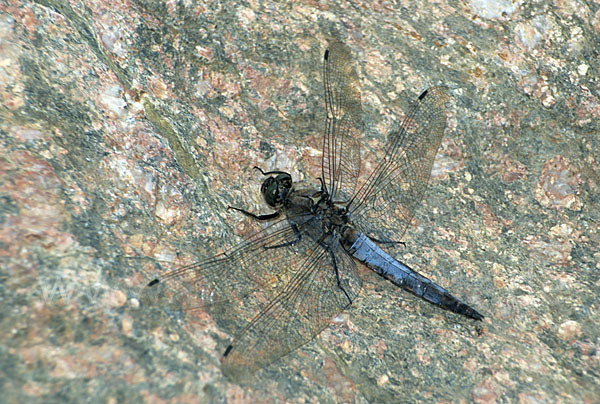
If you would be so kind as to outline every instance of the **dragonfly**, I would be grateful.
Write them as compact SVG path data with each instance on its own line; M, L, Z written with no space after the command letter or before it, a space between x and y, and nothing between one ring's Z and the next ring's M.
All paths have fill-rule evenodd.
M385 252L401 240L427 187L434 160L446 127L446 105L450 99L446 87L431 87L420 94L398 127L388 138L384 156L375 170L358 186L361 165L360 140L364 130L359 82L349 47L337 39L330 39L324 54L323 73L325 108L326 112L319 185L307 188L297 187L289 173L277 170L267 171L254 167L265 177L260 190L272 213L256 214L240 208L228 207L266 225L240 244L222 253L160 275L145 286L140 300L145 304L166 307L183 312L209 310L218 324L234 336L221 357L222 372L231 380L241 380L272 363L313 339L338 315L352 304L359 294L362 283L356 263L363 264L395 285L441 308L481 321L484 316L440 286Z

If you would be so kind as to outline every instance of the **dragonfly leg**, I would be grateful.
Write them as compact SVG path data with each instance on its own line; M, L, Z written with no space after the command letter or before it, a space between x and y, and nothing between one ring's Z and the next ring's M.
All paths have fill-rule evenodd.
M380 240L371 236L368 236L370 240L371 240L376 243L381 244L400 244L404 247L406 247L406 243L402 241L391 241L393 240L388 241Z
M291 223L290 226L294 232L295 236L296 234L296 239L294 240L283 243L277 245L269 246L265 246L265 249L272 249L284 247L288 246L292 246L301 240L302 236L297 227L295 224Z
M326 190L325 184L322 178L320 177L318 177L319 182L320 180L321 188L321 192L325 192Z
M323 247L329 252L333 266L336 277L337 285L343 292L347 298L349 302L349 304L352 304L352 300L342 285L340 280L339 273L335 256L332 251L330 247L324 245Z
M269 214L257 215L253 213L247 211L240 208L233 207L228 205L228 209L235 210L240 212L247 216L259 221L267 221L272 220L276 218L280 215L280 212L276 212Z
M259 167L257 166L252 167L256 170L260 171L262 175L266 176L270 175L279 174L289 174L286 172L277 170L266 172Z

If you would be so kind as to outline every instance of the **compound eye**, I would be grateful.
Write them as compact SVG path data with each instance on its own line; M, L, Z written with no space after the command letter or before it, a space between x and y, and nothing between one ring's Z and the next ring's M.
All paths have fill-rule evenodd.
M280 202L279 188L279 184L273 178L269 178L264 181L261 187L261 191L263 194L265 200L269 206L276 207Z
M281 184L282 187L287 189L291 188L292 184L292 180L290 175L286 173L285 174L281 174L277 176L277 182Z
M271 184L272 184L274 180L272 177L269 177L262 183L261 188L261 193L266 194L264 193L268 192L269 188L271 188Z

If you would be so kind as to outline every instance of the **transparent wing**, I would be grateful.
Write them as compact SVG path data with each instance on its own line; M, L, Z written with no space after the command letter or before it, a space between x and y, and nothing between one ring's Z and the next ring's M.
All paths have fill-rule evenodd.
M399 130L391 134L385 156L380 164L352 199L348 206L354 223L360 226L361 230L371 237L384 242L400 241L410 222L428 184L434 159L441 142L446 126L445 104L450 98L444 87L432 87L422 93L407 114Z
M359 87L359 82L348 47L337 40L331 40L324 55L323 73L326 114L322 162L322 175L329 192L333 200L345 202L353 195L360 169L360 144L359 140L364 128L362 117L361 97Z
M308 253L298 271L281 293L244 328L236 336L223 358L223 371L230 378L234 380L242 379L292 351L311 340L325 328L333 318L351 304L360 291L361 284L354 261L339 247L336 240L333 251L327 250L317 243Z
M306 240L297 241L304 226L310 226L314 219L312 215L294 217L297 230L291 227L287 219L282 219L250 237L250 238L224 253L166 273L158 277L147 285L141 293L140 300L143 305L167 308L176 311L187 311L209 307L219 311L215 316L222 327L229 332L233 333L241 328L260 310L278 295L290 278L294 276L294 269L291 265L294 260L299 260L312 243Z

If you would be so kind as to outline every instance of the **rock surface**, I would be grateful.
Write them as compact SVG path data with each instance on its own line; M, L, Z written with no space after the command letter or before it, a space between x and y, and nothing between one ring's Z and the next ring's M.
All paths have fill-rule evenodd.
M600 395L600 302L600 200L599 71L600 3L589 1L513 2L507 1L365 2L205 2L6 0L0 7L0 371L3 402L528 402L597 402ZM407 247L397 252L399 258L463 298L487 317L480 325L441 310L399 290L363 267L363 296L316 339L260 373L252 384L232 385L220 372L219 358L230 339L207 313L150 312L138 303L140 289L152 276L229 247L249 233L252 224L225 209L229 204L265 212L258 190L261 180L252 166L289 171L297 181L317 184L320 141L323 128L321 58L328 35L337 35L352 49L359 71L367 130L364 137L363 174L373 169L388 134L416 95L431 85L447 84L454 99L426 198L405 238Z

